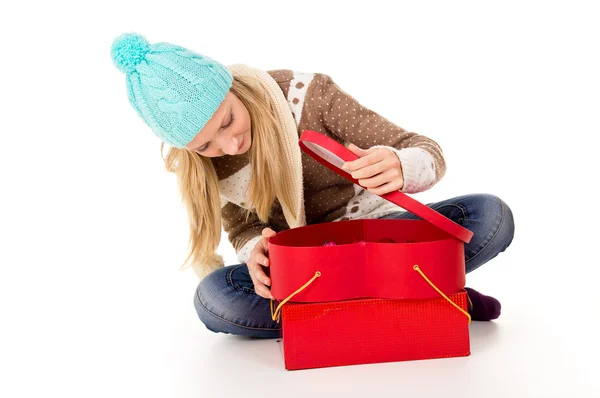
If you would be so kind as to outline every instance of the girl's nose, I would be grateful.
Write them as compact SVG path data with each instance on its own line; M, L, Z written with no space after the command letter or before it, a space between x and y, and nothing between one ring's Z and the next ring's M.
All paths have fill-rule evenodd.
M229 155L233 155L237 153L238 151L239 142L237 138L236 137L232 137L229 139L227 139L222 148L223 152Z

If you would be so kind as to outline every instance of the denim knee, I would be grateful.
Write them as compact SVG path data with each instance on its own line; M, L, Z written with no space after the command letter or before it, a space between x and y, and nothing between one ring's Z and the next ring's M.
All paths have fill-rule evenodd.
M215 315L207 308L211 306L207 303L206 298L211 297L211 292L218 288L220 280L225 278L225 275L222 275L224 269L219 269L206 276L201 280L196 289L194 295L194 306L201 322L210 330L214 332L220 332L218 325L219 323Z
M467 272L470 272L492 259L505 250L511 243L513 239L515 227L513 213L509 206L501 199L495 195L487 194L478 194L475 201L471 201L469 212L471 213L468 223L472 230L476 233L471 241L466 248L466 254Z
M484 207L486 210L491 208L495 209L499 207L500 209L500 224L495 231L491 231L495 234L494 239L499 244L500 251L504 251L508 247L512 241L514 236L514 220L512 212L509 206L500 197L493 195L486 194L481 196L484 203ZM485 209L483 214L486 214Z
M194 305L199 318L209 330L215 332L261 338L274 338L280 336L281 326L271 319L269 301L257 295L248 285L252 283L247 271L246 263L225 267L215 271L208 275L199 283L194 296Z
M500 232L502 235L502 241L505 242L505 248L509 246L514 238L515 224L513 214L511 208L505 203L507 202L502 201L503 208L504 212L504 221Z

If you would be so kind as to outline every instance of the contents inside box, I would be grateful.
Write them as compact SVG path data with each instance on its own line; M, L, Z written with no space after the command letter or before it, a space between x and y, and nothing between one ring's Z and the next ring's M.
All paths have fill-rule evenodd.
M292 233L297 231L291 230L286 233L281 233L276 239L277 244L286 246L295 247L336 246L344 245L372 243L386 244L405 243L420 243L448 239L452 237L424 220L368 219L370 220L358 220L342 221L302 227L302 234Z

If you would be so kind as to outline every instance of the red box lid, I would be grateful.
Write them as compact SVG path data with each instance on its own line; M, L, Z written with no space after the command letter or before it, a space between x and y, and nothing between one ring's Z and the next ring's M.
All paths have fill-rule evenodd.
M304 130L299 140L299 145L304 152L322 164L343 177L360 186L358 180L353 178L350 174L341 168L344 162L348 162L360 158L345 147L334 140L318 132L309 130ZM379 196L409 211L427 221L461 241L468 244L474 233L463 227L436 211L428 207L400 191L395 191Z

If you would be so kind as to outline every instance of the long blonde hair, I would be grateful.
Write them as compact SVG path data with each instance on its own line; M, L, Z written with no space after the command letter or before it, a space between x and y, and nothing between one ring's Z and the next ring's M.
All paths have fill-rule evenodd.
M178 179L181 198L187 212L189 223L189 253L180 270L191 266L196 274L201 278L223 265L223 258L216 251L220 242L222 226L221 221L221 202L217 175L211 159L186 148L171 147L164 159L166 171L175 173ZM270 211L275 198L279 198L282 205L289 206L284 196L280 194L279 171L284 150L282 141L280 137L281 133L270 102L260 88L256 87L252 80L234 75L231 91L238 97L248 110L251 122L252 144L250 150L250 158L251 176L249 194L249 202L261 221L267 224ZM164 142L161 146L161 157L164 146ZM247 211L246 218L251 213Z

